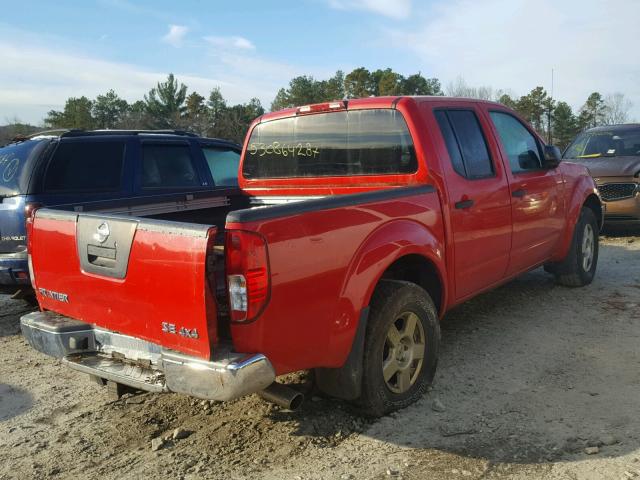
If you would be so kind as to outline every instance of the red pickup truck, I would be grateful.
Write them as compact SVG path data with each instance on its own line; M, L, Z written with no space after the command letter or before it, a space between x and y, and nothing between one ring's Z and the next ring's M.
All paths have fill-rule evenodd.
M582 286L592 282L596 268L603 212L595 183L583 166L561 161L557 147L546 146L536 133L512 111L497 103L439 97L380 97L305 106L264 115L253 122L244 144L237 191L228 191L200 216L192 211L145 218L99 215L39 208L28 221L31 274L42 310L22 317L22 331L33 347L97 378L150 391L174 391L205 399L226 400L268 389L279 374L314 368L317 385L325 393L354 402L367 415L381 415L415 402L433 380L440 342L439 321L451 307L539 266L554 274L561 285Z

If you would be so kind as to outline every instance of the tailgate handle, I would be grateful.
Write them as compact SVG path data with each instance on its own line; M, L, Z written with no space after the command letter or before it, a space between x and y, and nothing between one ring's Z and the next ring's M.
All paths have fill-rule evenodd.
M114 268L116 265L116 249L114 248L103 247L89 244L87 247L87 259L91 264L102 267L110 268Z

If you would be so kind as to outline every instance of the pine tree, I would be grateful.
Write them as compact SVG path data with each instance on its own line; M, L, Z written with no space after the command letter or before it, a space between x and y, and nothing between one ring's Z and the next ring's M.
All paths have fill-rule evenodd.
M607 113L607 108L601 94L598 92L593 92L582 107L578 119L580 129L583 130L605 124Z
M375 94L375 87L370 71L363 67L358 67L345 76L345 91L347 98L359 98L368 97Z
M384 70L377 70L371 73L371 79L373 94L377 96L398 95L401 89L401 83L404 77L388 68Z
M196 92L192 92L186 99L185 104L185 112L180 123L183 128L189 131L205 136L209 126L208 110L205 102L205 98Z
M320 94L322 101L342 100L345 96L345 90L344 86L345 80L345 74L339 69L334 76L327 80L321 81L319 86Z
M502 94L498 99L498 102L502 104L507 107L515 110L517 106L517 101L513 99L510 95L505 93L506 94Z
M127 113L129 106L127 102L116 94L114 90L109 90L106 94L97 96L92 106L92 114L94 119L95 127L102 129L112 129L117 127L122 121Z
M545 105L548 99L547 94L543 87L538 86L532 90L529 94L520 98L516 104L516 109L540 134L544 134L545 128L545 112L549 109Z
M178 82L172 73L168 77L166 82L158 82L156 87L152 88L144 98L146 105L146 109L152 123L155 128L172 128L180 124L180 120L186 109L185 104L187 88L184 84Z
M210 93L207 103L208 125L207 135L214 137L222 137L222 124L225 113L227 109L227 104L221 92L219 87L215 87Z
M443 93L440 82L437 78L426 78L419 73L417 73L401 79L400 94L405 95L443 95Z
M150 121L147 114L145 101L138 100L130 105L116 126L117 128L128 129L143 129L148 128L151 122Z
M280 88L271 104L271 111L277 111L292 106L289 100L289 96L287 90L284 88Z
M49 111L44 122L46 126L53 128L86 129L92 129L94 126L94 120L92 116L92 107L93 103L87 97L83 96L78 98L71 97L66 101L63 112L53 110Z
M553 113L553 135L555 144L562 149L566 148L574 138L578 132L577 120L570 106L565 102L560 101L555 107Z

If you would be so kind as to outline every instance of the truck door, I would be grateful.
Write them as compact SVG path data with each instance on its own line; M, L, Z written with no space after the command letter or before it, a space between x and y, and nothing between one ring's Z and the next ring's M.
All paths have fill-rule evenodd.
M565 224L565 210L562 192L562 177L557 169L543 169L541 160L543 156L542 145L538 138L515 116L505 111L491 109L489 114L495 135L499 142L501 153L511 187L513 228L512 249L508 270L509 275L516 274L544 262L550 258L555 251Z
M480 114L472 102L468 108L436 108L434 112L441 135L435 135L441 154L441 162L447 186L447 206L453 238L455 287L455 297L458 302L504 279L508 264L511 241L511 201L508 183L501 161L497 158L495 142L480 125Z

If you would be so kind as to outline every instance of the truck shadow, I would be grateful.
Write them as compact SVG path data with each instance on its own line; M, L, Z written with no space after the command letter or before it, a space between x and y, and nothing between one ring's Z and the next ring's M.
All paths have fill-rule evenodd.
M593 284L582 289L569 289L555 285L552 277L539 269L463 305L451 312L442 323L442 347L440 363L433 390L412 406L376 421L359 418L344 402L311 396L299 411L287 413L253 396L214 405L178 395L145 395L102 404L87 402L81 415L64 413L52 423L59 425L87 425L87 429L63 427L75 444L89 430L99 432L101 451L118 457L135 448L148 448L149 440L179 427L196 432L189 440L170 444L182 457L197 458L205 452L214 460L224 456L241 467L255 467L255 461L283 462L312 448L326 449L355 441L366 450L375 439L377 449L407 447L406 453L437 450L495 462L532 463L572 460L583 457L586 446L598 446L606 456L620 456L640 449L640 351L637 344L640 333L640 259L638 242L629 247L627 239L614 239L602 247L598 273ZM0 383L0 423L30 409L33 401L28 393ZM0 328L17 334L20 315L29 310L23 303L0 297ZM77 451L70 447L60 451L65 462L77 461ZM48 419L47 409L36 405ZM91 385L99 399L99 387ZM78 394L88 387L78 385Z
M31 409L33 405L33 397L26 391L8 384L0 383L0 423L17 416Z
M529 463L570 460L585 456L585 447L598 447L605 455L618 456L640 448L640 369L640 353L637 343L640 332L640 254L612 243L602 250L598 275L592 285L579 289L570 289L556 285L552 277L540 269L529 273L496 290L464 304L448 314L442 324L442 352L433 390L415 405L364 426L363 435L393 444L421 449L437 449L494 462ZM308 421L320 424L320 432L325 435L334 423L325 416L338 413L340 426L348 423L328 399L321 409L309 402L300 414L299 434L309 434Z
M36 307L29 305L23 300L17 300L11 299L9 295L0 291L0 337L15 335L20 333L20 317L25 314L36 309Z

